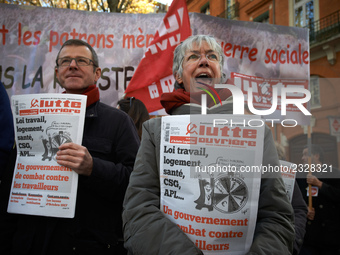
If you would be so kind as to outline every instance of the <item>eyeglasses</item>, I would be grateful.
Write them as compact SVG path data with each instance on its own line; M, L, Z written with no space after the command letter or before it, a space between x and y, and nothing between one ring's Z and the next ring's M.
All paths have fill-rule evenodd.
M202 55L204 55L206 59L212 62L219 62L219 55L217 53L213 52L208 52L210 53L203 54L195 53L191 53L186 55L185 58L187 62L195 62L199 61L202 57Z
M58 58L57 61L57 66L67 67L71 65L72 60L75 60L77 66L87 66L91 65L92 62L94 66L96 66L93 60L90 59L85 57L79 57L73 58L65 57L63 58Z

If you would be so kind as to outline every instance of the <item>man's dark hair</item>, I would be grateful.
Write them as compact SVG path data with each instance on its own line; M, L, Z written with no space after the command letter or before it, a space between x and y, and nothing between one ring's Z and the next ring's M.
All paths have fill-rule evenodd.
M58 53L56 60L56 66L58 66L57 61L59 57L61 50L66 46L73 46L71 45L80 46L86 46L91 52L92 56L92 60L94 64L94 72L97 66L98 67L99 67L99 63L97 54L90 44L87 43L87 42L77 39L69 39L63 44Z
M318 146L320 145L312 144L311 147L311 154L315 155L317 154L319 155L319 159L321 163L324 163L324 152L322 148L323 147ZM308 148L308 146L305 146L304 149Z

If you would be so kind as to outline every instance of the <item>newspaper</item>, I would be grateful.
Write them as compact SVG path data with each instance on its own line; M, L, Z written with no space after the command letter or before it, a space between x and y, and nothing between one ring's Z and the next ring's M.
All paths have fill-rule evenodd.
M18 151L8 206L8 212L12 213L47 216L58 217L73 218L75 213L76 196L78 181L78 174L66 167L59 165L55 159L58 148L61 144L70 142L81 144L83 133L86 104L86 96L65 94L32 94L28 95L16 95L11 98L16 140Z
M221 114L219 115L196 115L168 116L162 118L160 173L161 199L161 209L167 217L178 225L204 254L231 254L236 255L245 254L250 248L253 238L257 215L260 184L264 134L264 126L258 127L251 127L249 121L259 120L257 116L240 116Z
M296 172L294 170L294 166L296 166L296 165L290 162L282 160L280 160L281 169L281 173L282 179L284 183L286 191L287 196L290 202L292 202L292 200L294 189L296 176Z

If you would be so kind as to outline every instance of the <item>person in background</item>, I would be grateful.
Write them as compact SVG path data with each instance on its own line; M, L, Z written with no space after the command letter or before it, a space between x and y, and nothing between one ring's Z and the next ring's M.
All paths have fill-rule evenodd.
M295 180L295 183L291 202L294 212L295 220L294 218L295 233L295 237L293 255L298 255L300 251L302 245L306 230L307 214L307 207L306 203L303 198L297 182ZM286 160L286 156L284 147L276 141L275 140L275 145L277 150L279 159L282 160Z
M16 222L15 215L9 215L7 212L7 206L10 195L10 191L12 180L13 172L15 165L16 160L17 152L14 135L14 129L13 118L9 98L4 86L0 80L0 123L2 123L0 134L0 254L6 254L10 248L11 236L14 234Z
M301 173L297 181L302 193L302 194L307 204L309 200L309 195L308 188L310 183L312 190L312 208L308 208L306 232L303 245L299 255L339 255L340 253L339 231L340 227L340 219L339 215L340 207L340 179L339 170L329 165L324 163L324 151L319 145L313 144L311 146L311 158L310 173ZM309 164L308 159L309 152L308 147L304 147L302 154L302 161L305 166ZM305 167L303 168L309 170Z
M117 108L127 113L132 119L137 129L138 134L141 140L142 132L142 125L145 121L150 119L150 117L148 111L146 107L142 101L133 97L127 97L129 98L124 98L118 101L117 106Z
M0 81L0 123L2 123L2 126L0 134L0 181L1 183L2 176L7 165L10 154L13 149L14 143L14 131L13 118L9 99L8 95L2 82Z
M154 118L143 123L143 135L140 148L137 155L134 170L131 175L123 206L123 221L125 246L131 254L170 254L191 255L203 253L176 224L170 221L160 209L160 168L161 118ZM198 81L202 78L215 79L221 81L223 63L224 63L222 50L220 44L212 37L204 35L196 35L190 37L177 46L174 53L173 74L176 80L175 91L171 93L164 93L161 98L161 102L168 114L180 114L201 113L201 108L199 100L201 93L195 86L196 82L191 83L192 79ZM274 176L262 175L258 207L258 211L254 237L248 254L266 255L282 254L286 255L292 253L294 240L293 209L287 197L281 176L273 172ZM270 129L266 128L264 136L263 159L262 165L280 165ZM226 102L216 108L218 113L232 113L232 104ZM228 100L228 91L221 91L220 96L222 100ZM192 101L197 102L193 108Z
M81 40L71 39L63 44L57 56L55 71L60 85L65 89L65 93L87 95L87 104L82 145L67 143L60 145L56 158L57 162L61 165L69 168L79 174L75 214L74 218L43 217L39 216L18 215L17 229L14 234L10 251L0 254L60 255L126 254L123 244L122 235L122 221L121 216L123 199L133 167L140 141L133 122L127 114L117 109L100 102L99 97L99 91L96 85L97 80L101 77L101 70L99 66L97 54L89 44Z

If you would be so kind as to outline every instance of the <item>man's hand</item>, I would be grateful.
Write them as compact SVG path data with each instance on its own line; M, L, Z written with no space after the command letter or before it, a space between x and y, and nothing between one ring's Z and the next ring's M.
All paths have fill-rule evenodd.
M92 172L93 165L93 161L92 157L88 151L86 147L73 143L66 143L59 146L59 150L57 153L57 163L61 165L69 168L81 175L90 176Z
M316 186L320 189L322 186L322 181L321 181L316 177L311 174L308 174L307 177L307 183L313 185L311 186Z
M307 217L309 220L314 220L315 214L315 210L312 206L311 210L308 206L308 210Z

